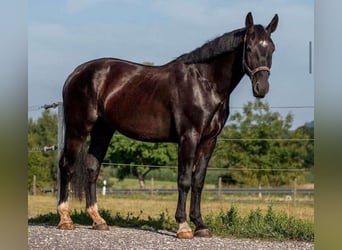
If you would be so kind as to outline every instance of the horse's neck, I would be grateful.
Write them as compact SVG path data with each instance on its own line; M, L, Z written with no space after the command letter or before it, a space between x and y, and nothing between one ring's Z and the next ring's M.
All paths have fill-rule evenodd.
M240 48L235 51L230 52L217 57L211 62L205 65L200 66L201 70L207 79L213 84L216 91L222 98L228 98L230 94L235 88L241 80L244 74L242 63L242 51Z

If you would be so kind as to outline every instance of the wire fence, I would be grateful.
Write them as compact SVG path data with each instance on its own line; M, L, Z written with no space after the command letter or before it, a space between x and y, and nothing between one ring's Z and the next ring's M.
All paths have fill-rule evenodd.
M294 179L294 186L289 188L260 188L260 186L256 188L222 188L222 177L219 177L218 181L217 188L206 188L204 192L216 194L218 198L223 194L257 194L260 199L261 194L266 195L274 194L279 195L286 195L286 200L293 199L294 203L299 198L296 198L297 194L309 195L311 201L315 190L312 188L297 189L296 179ZM268 173L287 172L291 175L298 176L302 174L309 174L313 173L313 168L294 168L290 167L286 168L263 168L241 167L237 168L231 167L227 168L221 167L210 167L209 165L208 169L213 175L222 176L226 173L230 172L245 171L254 172L263 171L268 174ZM112 194L150 193L152 195L156 194L177 193L177 189L173 188L160 188L152 186L154 182L151 178L152 187L146 189L138 188L110 188L105 191L105 185L100 189L97 192ZM217 138L218 142L243 141L276 141L287 142L314 141L314 139L308 138ZM114 168L125 167L142 167L152 169L172 169L176 171L178 167L177 165L162 165L140 164L129 164L117 162L103 162L102 165ZM44 145L32 148L28 148L28 153L47 153L56 151L63 147L63 146L59 140L55 145ZM57 108L61 103L56 103L32 106L28 107L28 112L33 112L33 111L53 109ZM306 105L300 106L271 106L270 109L314 109L314 106ZM57 185L57 188L51 188L41 191L44 192L54 192L59 189ZM232 106L231 109L242 109L245 107ZM36 183L35 176L34 177L34 183ZM57 172L57 178L59 176Z
M316 139L308 138L218 138L217 141L313 141ZM45 110L57 108L61 103L55 102L54 103L41 105L37 105L29 106L28 111L28 112L37 111L43 109ZM41 152L54 151L58 149L57 144L55 145L45 145L40 147L30 148L29 147L28 152ZM271 106L268 108L273 109L314 109L314 106L310 105L303 105L301 106ZM245 107L233 106L232 105L231 109L242 109ZM262 107L259 108L262 109Z
M217 141L260 141L313 141L316 139L310 138L218 138ZM130 164L117 163L102 163L102 165L107 165L120 167L121 166L141 167L156 168L165 168L176 169L178 166L156 165ZM280 171L308 171L308 168L296 169L289 168L283 169L264 169L260 168L256 169L250 168L229 168L230 171ZM58 145L44 145L46 146L37 147L28 149L28 152L32 153L54 151L58 149ZM42 105L30 106L28 110L29 112L38 110L43 109L48 110L46 109L56 108L62 103L54 102L56 103ZM274 106L268 107L271 109L314 109L314 106L308 105L303 105L301 106ZM208 168L208 170L225 170L222 168ZM232 105L231 109L243 109L243 107L233 106ZM259 108L262 109L262 107Z
M225 171L260 171L289 172L302 172L311 171L314 169L310 168L311 169L305 168L295 168L297 169L289 168L270 169L268 168L250 168L246 167L236 168L228 168L208 167L208 170ZM176 169L179 167L176 165L157 165L139 164L135 164L115 163L102 163L103 167L104 166L123 167L125 167L123 166L136 167L156 168L163 169L163 168L170 169Z
M280 168L276 169L260 168L251 168L247 167L233 168L229 168L209 167L208 170L211 171L222 171L226 170L233 171L257 171L290 172L302 172L311 171L314 169L302 168ZM313 141L316 139L310 138L219 138L216 140L220 142L231 141L285 141ZM126 166L135 167L157 168L161 169L166 168L173 169L177 169L177 165L162 165L132 164L128 164L116 162L106 163L106 162L101 164L105 166L120 167ZM59 141L56 145L46 145L38 147L28 149L28 153L39 153L52 152L58 150ZM41 105L31 106L29 107L28 111L36 111L42 109L46 110L50 109L54 109L58 107L61 103L56 102L54 103ZM314 109L314 106L306 105L300 106L274 106L268 107L271 109ZM232 106L231 109L243 109L243 107Z

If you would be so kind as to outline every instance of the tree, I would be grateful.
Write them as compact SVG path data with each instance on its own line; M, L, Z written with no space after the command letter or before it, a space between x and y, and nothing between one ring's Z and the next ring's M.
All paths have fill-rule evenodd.
M288 184L297 176L297 172L293 170L303 167L305 157L307 156L307 141L288 140L286 139L310 138L303 130L290 131L293 118L291 114L287 114L284 120L278 112L271 112L267 103L266 104L257 99L254 103L250 102L243 107L243 114L238 112L233 114L230 118L228 126L223 129L220 138L228 140L219 142L215 151L210 165L215 164L216 167L222 167L238 171L230 171L227 177L232 183L236 183L242 186L247 185L257 186L266 185L278 186ZM229 139L236 139L230 141Z
M296 130L300 131L300 132L305 134L308 135L309 139L308 143L306 143L306 147L307 155L304 160L304 165L302 166L308 170L312 170L314 166L314 121L309 122L311 123L306 123L302 126L298 127ZM314 179L314 175L312 171L306 171L307 175L305 177L307 182L309 182L313 183Z
M106 160L110 162L115 163L128 164L128 166L119 166L117 172L117 177L122 180L130 175L137 177L141 188L145 188L145 178L148 173L153 170L157 169L159 168L154 166L171 165L175 163L176 159L176 147L174 144L166 143L152 143L142 142L130 139L120 134L116 134L113 138L110 144L107 154Z
M308 154L304 162L304 167L308 168L312 168L314 165L314 121L313 121L309 123L306 123L302 126L298 127L297 130L301 130L303 134L304 133L308 135L310 140L308 144L306 146Z
M57 131L58 119L57 115L52 113L48 110L45 110L39 118L35 121L30 118L28 121L28 147L29 151L28 156L28 187L29 189L32 185L33 174L37 177L37 188L44 188L54 186L56 181L57 163L57 152L53 151L43 152L38 150L45 146L57 145Z

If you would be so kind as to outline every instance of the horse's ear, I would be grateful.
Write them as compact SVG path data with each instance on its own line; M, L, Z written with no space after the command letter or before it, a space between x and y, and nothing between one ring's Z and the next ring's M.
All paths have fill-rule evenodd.
M246 17L245 22L246 29L248 29L252 27L254 23L253 21L253 17L251 13L252 12L249 12Z
M275 15L269 24L266 28L266 31L269 33L271 33L275 31L277 27L278 23L278 21L279 19L277 14L275 14Z

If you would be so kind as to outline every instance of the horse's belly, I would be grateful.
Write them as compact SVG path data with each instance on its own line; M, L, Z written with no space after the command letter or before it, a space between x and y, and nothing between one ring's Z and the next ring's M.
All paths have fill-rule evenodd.
M118 124L117 129L124 134L129 137L140 140L147 141L172 141L170 130L170 126L166 122L159 119L153 119L153 117L147 116L146 117L142 117L138 119L130 119L119 121Z
M123 110L115 110L108 114L112 123L116 130L129 137L135 139L145 141L154 141L158 142L167 141L175 141L174 136L174 132L172 128L170 116L165 110L163 112L155 110L155 108L144 110L138 107L133 108L127 108Z

